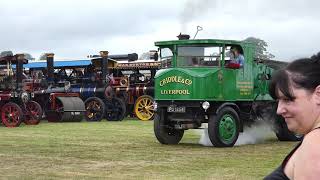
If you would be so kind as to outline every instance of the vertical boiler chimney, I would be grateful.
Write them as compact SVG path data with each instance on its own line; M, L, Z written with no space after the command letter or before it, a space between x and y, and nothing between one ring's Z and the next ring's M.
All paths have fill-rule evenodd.
M17 54L16 56L17 60L16 69L16 74L17 82L16 80L17 86L17 88L20 89L22 88L22 80L23 70L24 54Z
M103 83L106 83L106 76L108 73L108 67L107 69L108 61L108 51L100 51L100 56L102 57L101 62L102 60L101 65L102 75L102 79Z
M54 79L54 54L52 53L46 53L47 65L47 77L49 84L53 83Z

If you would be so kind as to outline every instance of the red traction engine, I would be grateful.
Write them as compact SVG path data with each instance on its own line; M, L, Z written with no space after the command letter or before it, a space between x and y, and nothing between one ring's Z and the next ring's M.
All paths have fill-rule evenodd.
M1 53L0 58L0 66L1 70L0 79L0 98L1 118L2 124L7 127L17 127L23 122L28 125L35 125L39 123L42 116L42 109L40 105L36 102L32 100L34 93L26 90L24 86L23 79L26 78L23 73L23 64L29 63L27 59L25 59L24 54L19 54L13 55L11 51L6 51ZM16 65L15 72L13 70L13 65Z

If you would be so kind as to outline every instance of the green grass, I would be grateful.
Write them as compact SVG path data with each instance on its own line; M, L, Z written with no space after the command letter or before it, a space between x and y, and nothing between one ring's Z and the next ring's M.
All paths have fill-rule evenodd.
M193 130L187 131L179 145L163 145L158 143L153 133L153 121L146 122L134 120L126 120L121 122L108 122L104 121L95 123L82 122L78 123L50 123L42 122L36 126L27 126L23 125L18 128L10 128L0 127L0 179L247 179L261 179L279 165L285 155L291 150L296 143L278 142L274 137L262 144L240 146L231 148L223 148L205 147L198 144L200 135Z

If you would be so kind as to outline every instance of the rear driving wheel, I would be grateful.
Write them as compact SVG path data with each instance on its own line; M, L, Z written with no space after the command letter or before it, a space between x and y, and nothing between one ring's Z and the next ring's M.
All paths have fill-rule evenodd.
M104 100L106 108L105 117L108 121L122 121L124 119L126 111L126 107L124 102L119 98L114 97L109 100L107 99Z
M154 115L154 109L153 105L154 101L152 97L147 95L142 95L144 96L141 96L136 100L134 110L136 117L143 121L147 121L153 119Z
M276 115L276 127L275 132L277 137L279 141L301 141L303 138L303 136L290 131L288 128L286 123L283 117L278 115Z

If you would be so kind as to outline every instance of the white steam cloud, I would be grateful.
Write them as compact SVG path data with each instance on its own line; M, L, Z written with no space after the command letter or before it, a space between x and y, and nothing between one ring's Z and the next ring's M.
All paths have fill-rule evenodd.
M245 127L243 133L240 133L237 141L235 145L235 146L239 146L249 144L254 144L261 143L270 138L274 136L273 129L271 123L268 123L264 121L260 121L250 126L252 127ZM208 133L208 129L206 128L199 131L201 136L199 142L199 144L206 146L213 146L209 138Z
M180 15L181 32L182 31L186 31L188 23L197 18L202 18L199 16L203 15L208 12L210 8L214 7L216 3L216 0L196 0L198 1L191 0L187 0L186 4L185 2L184 8Z

